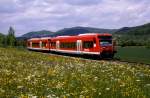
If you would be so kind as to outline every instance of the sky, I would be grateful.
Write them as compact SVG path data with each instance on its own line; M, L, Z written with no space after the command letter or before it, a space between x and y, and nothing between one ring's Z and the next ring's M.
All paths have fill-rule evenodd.
M102 28L113 29L117 29L123 27L128 27L140 25L150 22L150 0L0 0L0 30L3 34L7 34L9 27L11 26L15 29L16 33L15 32L16 36L20 36L28 32L33 31L45 30L56 31L64 28L68 28L78 26L91 27Z

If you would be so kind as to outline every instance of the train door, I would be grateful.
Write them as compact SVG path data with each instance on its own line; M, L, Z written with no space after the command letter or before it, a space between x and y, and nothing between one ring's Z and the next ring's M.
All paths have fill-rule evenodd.
M81 53L82 49L82 40L77 40L77 53Z
M30 46L32 49L32 42L30 42Z
M40 48L42 48L42 41L40 41Z
M51 46L51 41L52 40L48 39L48 48L50 52Z
M56 41L56 48L58 51L60 44L60 42L58 41Z

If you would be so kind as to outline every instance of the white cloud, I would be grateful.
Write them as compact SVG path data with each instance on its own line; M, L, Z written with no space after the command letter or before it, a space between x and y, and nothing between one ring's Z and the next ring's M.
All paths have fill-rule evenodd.
M34 0L30 1L26 0L1 0L0 3L0 16L2 20L0 20L0 31L6 33L10 25L14 26L16 30L16 34L19 35L29 32L29 31L33 31L45 29L52 30L57 31L55 30L61 29L65 27L80 26L88 26L102 28L119 28L125 26L131 26L140 25L145 23L150 22L150 1L148 0L140 0L142 1L136 0Z
M85 6L96 5L100 3L101 3L102 0L63 0L64 2L69 4L72 5L78 5Z

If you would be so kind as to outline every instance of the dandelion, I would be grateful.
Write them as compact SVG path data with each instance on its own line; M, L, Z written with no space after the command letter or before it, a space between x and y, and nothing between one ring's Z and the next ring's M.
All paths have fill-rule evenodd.
M31 74L31 77L35 77L34 73L32 76Z
M150 84L147 84L144 86L149 87L150 85Z
M80 95L79 98L84 98L84 96L82 95Z
M48 96L45 97L47 98L53 98L52 95L48 95Z
M31 76L28 76L24 79L28 80L31 80Z
M111 88L106 88L107 91L111 90L109 89Z
M137 80L135 81L140 82L142 80Z
M0 87L0 92L4 93L6 91L4 90L1 88Z
M52 93L52 98L57 96L53 94Z
M101 95L103 93L99 92L98 95Z
M64 83L58 83L56 86L56 88L62 88L63 84Z
M98 79L98 77L94 77L94 81L97 81Z
M17 86L18 90L19 89L23 88L23 86Z
M66 94L66 96L70 96L70 94Z
M39 98L37 96L33 96L30 98Z
M124 87L125 85L125 83L124 83L120 85L120 87Z
M95 92L96 92L96 89L95 88L91 89Z

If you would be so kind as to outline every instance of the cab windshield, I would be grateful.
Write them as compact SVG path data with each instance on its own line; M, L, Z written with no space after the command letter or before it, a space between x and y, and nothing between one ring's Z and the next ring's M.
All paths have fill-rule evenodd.
M112 45L112 36L99 36L98 39L99 37L99 42L101 46L108 46Z

